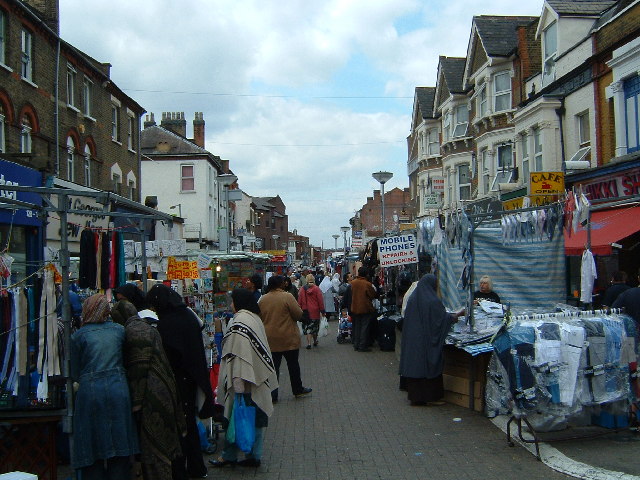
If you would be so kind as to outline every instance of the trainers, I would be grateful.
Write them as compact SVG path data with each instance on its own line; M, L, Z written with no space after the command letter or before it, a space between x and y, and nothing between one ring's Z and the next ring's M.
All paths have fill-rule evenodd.
M295 398L301 398L311 394L312 390L311 388L304 387L301 393L295 394Z
M307 345L306 348L307 349L311 349L312 348L311 345Z

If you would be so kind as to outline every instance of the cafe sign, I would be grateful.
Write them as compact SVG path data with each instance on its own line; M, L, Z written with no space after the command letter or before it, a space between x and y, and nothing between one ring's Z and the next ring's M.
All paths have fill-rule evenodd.
M556 195L563 194L565 189L564 186L564 174L561 172L530 172L530 195Z

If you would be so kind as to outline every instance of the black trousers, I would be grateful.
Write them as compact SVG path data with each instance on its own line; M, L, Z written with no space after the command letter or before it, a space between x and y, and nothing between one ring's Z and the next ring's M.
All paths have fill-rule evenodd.
M365 314L352 314L353 332L353 345L356 350L368 348L372 345L371 332L371 322L374 314L370 313Z
M286 359L292 391L294 395L302 393L303 387L301 379L300 367L298 357L299 359L299 349L280 352L272 352L272 355L277 376L279 382L279 374L281 362L283 357ZM278 389L272 390L272 399L277 401L278 395Z
M197 414L196 399L197 385L192 379L183 377L179 385L183 389L180 393L184 410L187 429L187 435L184 437L180 437L180 441L183 456L176 459L172 462L172 476L174 480L191 477L201 477L207 473L207 468L204 462L200 443L200 439L197 424Z

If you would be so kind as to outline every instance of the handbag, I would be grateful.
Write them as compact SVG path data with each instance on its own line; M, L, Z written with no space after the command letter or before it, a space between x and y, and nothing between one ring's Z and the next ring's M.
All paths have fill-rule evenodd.
M256 408L253 406L246 406L243 394L236 394L234 404L233 418L235 422L235 442L238 448L245 453L250 453L255 442L256 426L255 428Z

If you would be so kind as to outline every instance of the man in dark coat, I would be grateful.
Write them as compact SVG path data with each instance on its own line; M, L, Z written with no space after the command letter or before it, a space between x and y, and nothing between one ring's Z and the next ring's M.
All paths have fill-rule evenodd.
M635 288L631 288L621 293L613 303L612 308L624 308L626 313L632 317L635 321L638 329L640 332L640 286ZM640 270L638 273L638 278L640 281Z

